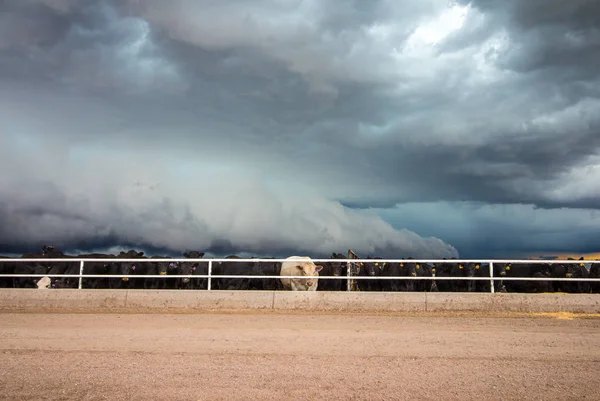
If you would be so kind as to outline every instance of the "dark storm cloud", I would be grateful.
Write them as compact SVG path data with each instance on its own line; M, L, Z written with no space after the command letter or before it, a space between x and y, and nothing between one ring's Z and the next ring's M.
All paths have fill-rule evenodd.
M2 34L0 38L0 49L3 53L0 62L3 77L32 82L39 81L64 85L74 90L108 95L117 90L127 93L138 93L150 88L165 91L179 91L181 83L173 66L163 59L158 48L150 40L151 33L148 23L138 18L122 18L111 1L95 1L89 0L73 2L54 0L34 1L7 1L0 12Z
M600 120L596 111L600 104L591 100L582 102L556 117L560 120L554 123L550 121L531 124L520 127L512 127L483 143L458 143L437 147L415 144L404 150L402 144L383 143L376 157L377 163L372 174L385 177L384 181L398 187L399 191L389 190L387 201L385 196L359 194L355 199L343 199L344 203L360 202L354 206L392 206L397 202L436 201L441 199L455 201L477 201L489 203L532 203L541 207L552 208L567 207L600 209L600 198L595 196L597 187L588 187L592 192L587 196L551 197L547 192L563 178L565 173L594 162L593 157L597 155L600 148Z
M470 2L467 8L449 8L446 0L394 2L390 1L301 2L85 1L41 0L3 3L0 27L9 33L0 36L0 114L2 124L2 220L19 233L2 231L1 239L14 245L52 241L76 248L115 242L161 250L197 249L228 253L235 251L282 253L293 251L327 253L352 247L365 254L455 255L454 242L469 250L466 240L447 226L431 229L393 208L401 203L476 202L556 209L550 213L565 213L561 208L598 209L599 201L600 99L598 33L593 2Z
M490 16L491 23L506 29L513 44L502 57L501 66L522 73L527 73L547 69L554 69L548 79L576 81L583 79L598 79L600 62L600 3L593 0L577 0L571 1L547 0L515 1L476 0L468 2Z
M567 2L559 0L532 0L525 2L517 0L459 0L458 3L473 5L482 11L498 17L503 23L515 28L526 30L555 25L562 26L570 30L580 30L600 26L597 16L600 12L600 5L595 0L574 0Z
M453 79L459 66L441 68L438 76L422 83L414 93L388 93L376 84L358 86L349 80L338 83L335 88L337 99L326 111L311 104L292 103L292 115L304 117L300 123L308 124L313 121L312 127L287 126L280 131L302 129L298 142L315 139L318 147L328 143L338 143L338 152L332 150L328 156L330 162L351 173L358 183L372 182L374 176L383 183L394 184L400 191L386 189L385 193L355 193L337 198L346 204L383 205L404 201L449 199L500 202L532 203L546 207L596 207L592 197L569 199L550 199L536 186L529 185L532 181L548 186L556 185L553 181L571 169L588 162L587 158L597 153L600 124L594 113L600 105L592 99L598 95L598 85L555 81L553 76L543 72L536 76L513 76L498 82L471 88L459 80L457 85L447 85L448 80ZM500 67L510 64L516 48L523 47L523 53L530 53L531 49L517 41L517 45L501 52L496 57L495 64ZM197 50L186 49L186 58L202 51L202 43L208 43L208 39L197 39L191 27L187 36L175 31L184 41L201 42ZM232 52L242 39L236 37L229 42L217 35L214 39L220 48ZM547 56L560 66L561 60L573 60L561 52ZM459 132L436 127L447 122L458 125ZM266 98L265 107L272 110L283 107ZM459 133L481 139L457 138L454 142L446 139ZM600 62L595 69L591 59L582 65L593 71L600 71ZM261 47L260 39L251 44L251 34L243 45ZM484 22L499 29L492 16L485 16ZM573 73L569 71L558 71L555 75L560 78ZM490 36L497 31L489 27L481 31ZM365 126L372 126L371 133L360 135ZM491 120L488 114L499 110L500 114ZM310 132L320 132L320 138L310 138ZM285 112L274 112L274 116L286 116ZM538 46L542 36L531 42ZM465 63L465 73L473 73ZM462 115L469 116L468 120L460 121ZM419 139L424 134L433 138ZM550 37L547 46L554 44ZM535 191L528 194L527 187ZM575 49L583 46L572 44Z
M47 47L54 45L65 36L69 24L69 20L68 16L55 11L43 4L33 4L25 2L18 2L8 1L1 5L0 13L0 48L5 49L13 46L18 47L28 47L32 46Z

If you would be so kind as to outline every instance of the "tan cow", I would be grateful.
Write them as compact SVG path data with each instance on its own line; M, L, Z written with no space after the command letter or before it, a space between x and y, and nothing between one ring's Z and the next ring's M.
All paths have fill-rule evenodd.
M290 256L282 263L280 273L281 276L308 276L312 278L295 279L283 278L280 279L283 286L284 290L301 291L316 291L318 284L318 273L323 268L321 265L317 265L308 257Z

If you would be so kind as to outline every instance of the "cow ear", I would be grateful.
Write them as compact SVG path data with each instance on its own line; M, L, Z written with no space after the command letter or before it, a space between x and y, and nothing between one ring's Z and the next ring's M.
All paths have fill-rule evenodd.
M322 270L323 268L323 266L321 265L316 265L315 270L315 272L318 272Z

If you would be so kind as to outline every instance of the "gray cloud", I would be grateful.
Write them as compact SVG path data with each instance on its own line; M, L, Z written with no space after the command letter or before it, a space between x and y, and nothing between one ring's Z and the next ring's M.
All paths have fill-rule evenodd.
M503 205L467 202L437 202L433 203L406 203L393 208L381 210L382 216L394 226L417 230L424 235L432 235L452 242L461 252L461 258L505 258L508 253L518 257L552 255L557 253L576 254L597 253L597 237L600 220L600 212L577 209L562 209L559 213L555 210L534 208L530 205Z
M22 172L29 170L29 181L2 176L3 195L11 199L0 206L3 230L0 234L4 241L16 245L23 242L46 243L50 237L57 245L70 246L111 238L124 243L163 249L220 249L225 243L229 249L255 252L296 250L324 255L352 244L358 252L379 253L405 252L414 255L456 256L454 248L435 238L423 238L408 230L395 230L375 214L349 210L332 202L302 193L293 193L293 187L282 190L270 189L248 174L231 176L226 173L213 173L196 189L177 173L169 175L163 168L144 161L161 155L147 152L142 156L128 154L128 160L98 152L101 160L86 163L76 171L70 170L68 165L58 166L51 162L12 157L8 152L1 156ZM60 185L50 183L55 176L60 176Z
M3 75L14 79L51 81L73 89L107 94L117 89L128 94L159 90L165 92L180 91L184 89L174 65L162 57L160 49L152 42L149 23L141 18L120 16L110 2L83 1L78 3L54 0L41 1L7 2L1 14L0 48L4 52L1 64Z
M351 246L364 253L456 255L451 243L470 250L463 237L449 229L430 230L430 220L449 212L429 207L447 202L463 205L488 204L492 214L509 204L560 216L567 210L599 209L600 94L598 28L592 15L600 15L590 2L546 3L540 15L538 2L473 1L450 9L446 0L395 2L282 2L272 5L250 1L225 2L95 1L47 1L7 2L0 18L13 21L0 42L0 113L2 122L2 178L6 185L0 196L4 219L20 229L14 244L51 237L70 245L83 238L108 245L113 240L165 249L195 247L260 252L339 251ZM393 211L405 204L419 203L430 215L420 218ZM522 246L538 249L538 243L524 241ZM422 238L414 233L445 239Z

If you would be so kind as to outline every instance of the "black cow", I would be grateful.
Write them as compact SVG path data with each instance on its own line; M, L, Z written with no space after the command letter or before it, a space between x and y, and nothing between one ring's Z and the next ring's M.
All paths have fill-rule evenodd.
M435 267L432 263L414 263L414 271L417 277L435 277L436 272ZM420 292L437 292L438 290L437 282L434 280L413 280L414 284L414 290ZM412 264L409 264L407 273L412 275Z
M281 280L258 278L265 275L275 276L280 275L281 263L277 262L268 262L246 261L244 262L222 262L213 264L213 288L221 290L271 290L282 289L280 281ZM257 276L257 279L245 278L218 278L223 275ZM242 259L237 256L231 255L225 259Z
M573 279L588 278L589 274L583 262L583 258L580 258L581 263L561 263L553 264L551 270L553 278L571 278ZM554 290L558 292L577 293L585 293L589 292L589 283L578 281L554 281L553 286ZM575 260L570 258L567 260Z
M83 272L84 275L108 275L111 267L115 262L111 261L103 261L101 262L85 262ZM104 288L108 288L108 283L107 278L95 278L84 278L82 281L82 288L90 288L95 289ZM93 253L89 254L83 254L79 255L80 258L93 259L116 259L116 256L112 254Z
M51 279L51 286L56 289L63 288L78 288L78 283L79 279L76 277L55 277ZM62 267L55 269L51 267L49 274L56 274L54 273L69 275L78 275L80 271L80 263L73 263L69 264L66 270L58 272L57 270L62 270ZM84 268L84 274L85 272L85 266ZM82 284L83 287L83 281Z
M381 276L392 277L396 276L413 277L417 276L416 268L417 264L410 262L408 263L386 263L381 273ZM391 279L381 280L381 287L383 291L391 291L395 292L400 291L414 291L415 287L415 280Z
M279 276L281 269L281 262L255 261L251 270L253 275L262 276ZM253 290L262 290L269 291L282 290L283 288L280 278L272 278L268 279L264 278L258 278L254 279L250 279L249 288ZM275 259L272 257L268 257L266 258L259 258L262 259ZM318 285L322 285L320 281Z
M144 252L139 252L134 250L130 250L127 252L120 252L118 256L116 257L117 261L109 266L109 274L114 275L135 275L137 273L138 267L140 267L145 263L125 262L119 262L118 259L148 259L144 257ZM134 278L122 277L124 278L113 278L109 279L109 287L112 289L116 289L120 288L131 289L136 287L136 279ZM147 267L139 270L147 270Z
M131 274L138 275L158 275L158 267L156 262L149 261L140 263L137 262L131 263ZM131 278L130 281L129 288L142 289L156 289L158 286L158 278L152 278L144 277L142 278ZM141 257L144 259L151 259L146 257Z
M581 281L571 282L567 283L567 292L574 293L590 293L591 288L589 282ZM585 279L589 278L589 272L586 268L584 262L577 264L572 265L572 278L577 279Z
M552 270L548 263L510 263L505 266L506 274L506 278L515 277L523 277L550 278L552 275ZM507 292L535 293L550 292L552 291L552 285L550 281L507 280L505 284Z
M208 275L208 262L183 262L179 264L178 271L180 275ZM180 289L207 289L207 278L195 278L179 277L177 281L176 287ZM183 256L188 259L201 259L205 254L204 252L194 251L189 252L184 252Z
M458 264L453 262L441 262L434 265L432 269L432 276L434 273L436 278L451 277L453 271L455 271ZM440 280L436 280L431 284L433 292L437 289L440 292L450 292L454 290L454 285L453 280ZM420 271L417 271L418 276Z
M365 263L361 262L359 264L359 272L358 276L367 277L379 277L382 273L382 271L385 267L385 263L381 262L369 262ZM362 280L357 280L357 283L359 291L381 291L381 280L377 279L364 279ZM372 258L367 256L367 259L381 259L380 257Z
M149 288L156 289L172 289L176 288L176 279L168 278L170 275L174 275L178 274L179 270L179 262L152 262L149 270L148 274L155 275L159 275L165 277L163 278L149 279ZM170 257L166 256L153 256L149 259L170 259Z
M180 263L176 273L181 276L190 276L194 274L198 269L199 263L193 263L186 262ZM193 279L189 277L177 277L176 282L176 289L194 289L195 280L198 279Z
M345 276L346 262L326 262L321 264L323 268L319 273L320 278L324 276L329 277L340 277L339 279L319 279L317 290L320 291L340 291L345 288L346 280L341 277ZM342 254L332 253L331 259L347 259Z
M476 270L480 268L480 265L475 263L457 263L452 265L450 275L453 277L475 277L476 273ZM475 292L476 288L476 280L455 280L453 284L453 290L457 292Z
M252 270L253 264L252 262L219 262L213 264L213 276L228 275L249 275L249 271ZM214 277L213 281L215 289L224 290L247 290L249 287L249 280L245 278L218 278ZM242 259L235 255L230 255L225 258L228 259Z

